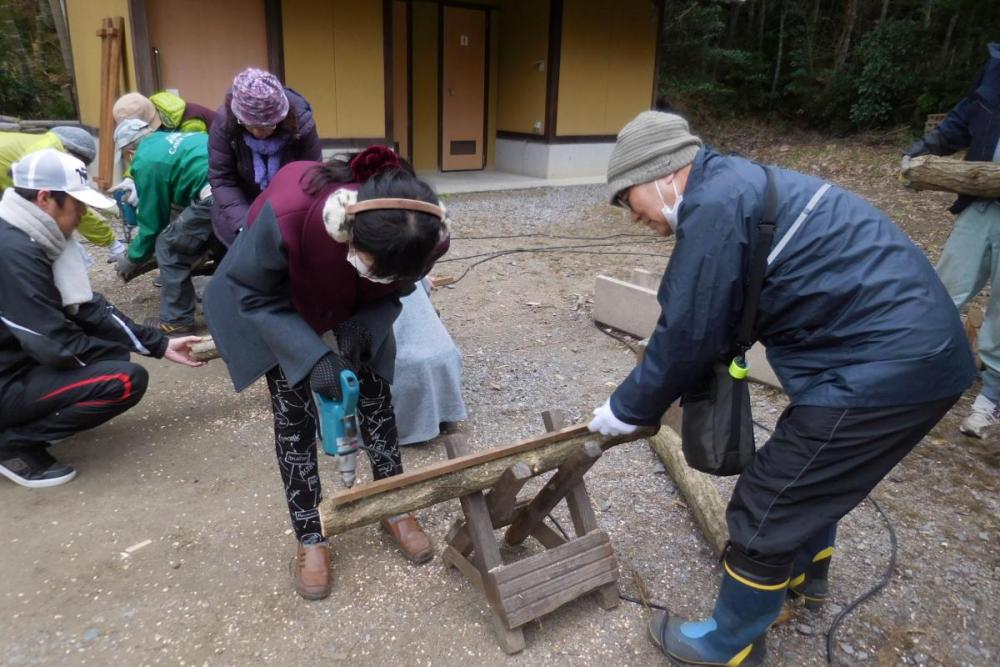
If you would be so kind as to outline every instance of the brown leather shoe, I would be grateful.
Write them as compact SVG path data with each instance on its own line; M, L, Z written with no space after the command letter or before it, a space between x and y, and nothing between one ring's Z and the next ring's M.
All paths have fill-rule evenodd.
M305 599L314 600L326 598L331 593L330 560L330 551L327 543L323 542L315 545L305 545L299 544L294 562L294 587L297 593Z
M430 540L414 517L409 514L404 514L381 520L382 528L394 538L404 556L413 563L425 563L433 557L433 550Z

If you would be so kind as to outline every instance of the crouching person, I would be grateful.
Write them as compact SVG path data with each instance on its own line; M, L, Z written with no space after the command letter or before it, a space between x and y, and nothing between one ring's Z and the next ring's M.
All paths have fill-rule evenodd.
M672 659L690 665L760 665L765 657L765 635L789 595L805 597L814 607L823 602L837 524L940 420L974 380L973 360L956 309L926 257L885 215L854 194L810 176L771 167L777 204L776 225L754 324L754 335L766 345L768 358L790 400L773 433L739 477L726 512L730 543L724 558L723 579L712 616L698 622L658 614L650 621L650 637ZM589 428L607 434L629 433L638 425L657 425L667 408L708 373L715 362L732 360L751 258L759 246L757 228L763 216L767 176L761 164L707 150L679 115L644 111L621 131L609 162L608 179L612 203L630 210L634 219L677 241L658 293L662 313L642 361L596 412Z
M168 341L160 332L134 323L99 294L91 291L81 249L71 237L87 207L110 208L115 202L88 187L86 169L81 161L51 148L29 154L12 167L13 187L5 190L0 201L0 473L24 487L47 487L69 482L76 470L55 460L47 450L49 443L102 424L137 404L146 391L148 378L145 368L128 360L131 351L191 366L202 365L188 356L194 337Z
M146 264L154 255L160 272L160 317L147 319L144 323L170 336L192 334L195 330L196 297L191 272L209 256L221 256L225 249L217 240L212 230L211 211L214 199L208 181L208 136L203 133L154 132L144 120L126 119L116 127L115 141L129 165L137 199L137 234L116 266L117 273L127 282L143 272ZM180 213L171 221L172 208L180 209Z
M391 327L401 308L399 298L421 278L448 247L449 235L444 213L432 188L399 166L389 150L374 148L360 154L358 163L367 165L362 176L344 162L294 162L282 168L250 209L244 231L239 234L205 292L205 311L208 324L238 392L265 375L274 417L275 448L289 512L298 543L294 580L295 591L309 600L330 595L330 551L322 533L318 508L321 499L316 440L316 409L312 393L341 401L340 375L346 368L355 371L359 381L358 417L365 448L376 480L400 474L403 470L391 393L396 347ZM425 562L433 556L432 545L415 518L407 514L384 520L382 526L398 544L405 557L414 562Z

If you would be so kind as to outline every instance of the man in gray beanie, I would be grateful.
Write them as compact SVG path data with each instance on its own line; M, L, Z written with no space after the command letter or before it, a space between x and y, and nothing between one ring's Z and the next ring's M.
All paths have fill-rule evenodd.
M676 235L676 243L658 293L662 312L642 360L595 414L589 429L606 434L629 433L639 425L657 425L669 406L704 380L716 363L743 356L734 339L746 299L751 260L758 256L766 267L753 322L753 338L760 339L790 401L772 435L741 473L727 510L729 537L721 586L712 616L699 622L657 614L649 624L650 639L676 662L704 665L762 665L766 654L765 634L789 598L814 609L823 605L837 524L915 446L972 384L975 371L962 325L946 291L924 254L882 213L855 194L806 175L716 153L690 133L686 120L671 113L642 112L621 131L608 165L610 200L662 236ZM766 194L770 188L776 203L774 218L763 222ZM758 229L773 231L773 244L761 246Z

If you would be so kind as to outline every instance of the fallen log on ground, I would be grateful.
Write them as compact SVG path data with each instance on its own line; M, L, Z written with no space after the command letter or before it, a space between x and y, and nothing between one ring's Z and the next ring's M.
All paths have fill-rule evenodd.
M680 436L669 427L663 426L656 435L650 437L649 442L684 497L706 539L718 555L722 554L728 539L728 530L725 517L725 505L710 476L688 466L683 455Z
M949 192L988 199L1000 198L1000 163L993 162L967 161L952 158L928 155L912 158L904 157L901 166L901 175L904 185L915 190L929 190Z
M586 425L580 424L505 446L448 460L392 477L364 484L332 495L320 503L320 514L324 535L331 536L399 514L420 509L491 487L496 484L507 469L519 461L527 464L535 474L556 468L588 441L597 441L603 451L626 442L649 437L657 431L652 428L642 428L629 435L606 437L588 431Z

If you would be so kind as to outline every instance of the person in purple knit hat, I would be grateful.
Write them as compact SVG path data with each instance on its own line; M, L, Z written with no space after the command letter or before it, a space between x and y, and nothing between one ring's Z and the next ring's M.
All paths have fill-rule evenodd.
M284 86L271 72L249 67L238 74L224 103L217 112L209 133L209 180L215 200L212 217L215 234L228 247L243 228L248 211L255 198L265 189L281 167L291 162L304 160L321 161L321 149L311 106L298 92Z

